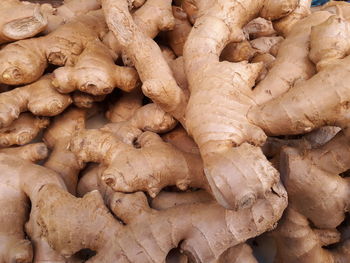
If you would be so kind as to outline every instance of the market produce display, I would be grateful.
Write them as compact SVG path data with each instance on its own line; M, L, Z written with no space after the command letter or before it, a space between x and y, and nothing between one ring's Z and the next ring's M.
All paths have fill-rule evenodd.
M350 263L349 199L350 195L350 3L337 1L282 0L0 0L0 133L0 263L80 263L84 262L115 263L258 263ZM261 253L257 248L260 242L273 239L268 251Z

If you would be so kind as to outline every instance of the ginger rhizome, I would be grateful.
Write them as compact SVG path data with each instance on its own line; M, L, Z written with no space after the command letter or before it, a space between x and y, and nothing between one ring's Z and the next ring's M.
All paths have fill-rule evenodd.
M47 146L52 150L49 157L44 164L45 167L49 168L59 174L63 180L69 192L75 195L77 185L79 172L83 168L83 164L78 159L68 148L74 133L85 128L85 121L87 117L87 113L84 109L71 108L59 116L55 117L50 127L44 133L43 139Z
M22 113L15 121L8 126L0 129L0 147L8 147L14 145L22 145L26 144L30 142L45 128L49 125L49 119L45 117L37 117L29 113Z
M145 105L135 111L133 116L127 120L114 123L110 123L105 125L102 129L113 133L122 140L127 143L131 143L136 140L139 135L144 131L149 131L157 133L163 133L168 131L172 129L176 126L177 122L171 115L165 112L157 105L153 103Z
M22 2L19 0L2 0L0 8L0 44L13 41L27 38L32 37L44 30L48 23L46 16L42 11L39 4L35 4L27 2Z
M139 20L143 17L141 13L137 18L135 11L134 20L129 12L128 7L128 1L124 0L113 1L107 0L101 0L107 23L114 36L118 42L120 48L123 52L134 64L142 82L142 92L151 99L165 111L171 114L176 118L181 120L183 116L186 103L186 98L182 91L178 86L158 46L151 38L155 36L153 32L158 32L159 29L172 29L175 24L171 9L171 0L164 1L154 0L148 1L137 11L142 12L143 10L147 11L146 7L150 6L148 11L152 16L152 5L156 5L161 3L168 7L169 12L164 13L166 8L160 10L164 12L153 12L154 18L147 24L146 20Z
M291 89L298 83L308 79L313 76L316 72L315 66L309 58L309 48L311 28L327 20L330 15L328 12L316 12L300 21L293 28L286 36L286 39L281 44L273 66L269 71L264 79L254 88L255 100L258 104L261 104L277 97ZM291 53L295 55L290 56Z
M45 75L37 81L31 84L8 91L0 94L0 126L1 128L9 126L11 123L19 117L21 112L29 111L35 115L40 116L47 116L49 117L58 115L72 103L72 98L68 95L59 93L51 84L52 80L50 75Z
M132 68L115 65L116 57L110 49L97 39L86 44L85 49L76 60L74 66L67 66L59 68L54 71L54 77L53 84L61 93L69 93L75 90L77 90L94 95L102 95L111 93L115 87L117 87L128 92L135 88L138 82L138 76L136 71Z
M61 26L51 33L42 37L22 40L9 44L0 50L0 83L5 83L11 85L18 85L30 83L36 80L41 76L48 65L48 63L60 66L67 65L74 65L77 58L83 51L85 47L89 42L100 38L107 33L107 29L102 12L97 10L77 17L73 19L69 22ZM75 33L79 30L79 34Z
M196 21L188 37L184 50L185 71L188 79L191 94L186 111L186 128L199 146L204 165L204 170L214 194L221 205L230 208L238 209L251 206L260 198L264 198L264 196L278 180L278 173L267 160L258 146L265 141L266 137L263 131L257 126L250 123L246 116L249 108L255 105L252 89L263 65L259 64L250 64L246 62L237 63L219 62L219 57L223 49L228 43L243 41L245 37L242 27L257 16L271 20L275 20L283 17L290 13L296 8L299 1L233 1L207 0L205 1L191 1L197 9L196 16ZM232 10L228 17L227 10Z
M0 149L1 183L0 182L1 193L0 201L2 205L3 214L0 217L0 233L2 242L0 248L0 257L3 262L32 262L49 261L64 262L63 258L49 247L46 241L40 236L39 229L35 226L27 223L29 214L32 221L34 221L37 213L36 207L38 194L41 188L46 184L55 185L64 188L63 183L57 174L48 169L32 163L46 158L48 151L46 147L43 143L37 143L16 148ZM26 234L28 234L32 240L25 239ZM24 231L25 223L26 225L26 233ZM31 210L30 207L29 198L31 202Z
M307 217L314 225L320 228L335 228L345 219L345 213L349 211L349 206L348 202L350 191L350 179L339 175L350 168L349 151L350 151L348 138L340 131L332 140L320 147L309 150L300 150L293 148L282 149L280 167L282 179L288 191L290 205L303 215Z
M310 225L306 217L291 208L288 208L283 217L274 235L276 239L277 249L277 260L287 263L298 262L302 263L315 262L330 263L343 262L348 262L350 259L350 255L349 251L350 245L349 240L342 242L335 247L330 249L324 248L324 246L330 245L339 242L339 235L335 229L313 229Z
M102 174L102 179L116 191L126 192L143 191L147 191L153 198L165 187L169 185L176 185L180 190L185 190L190 186L209 190L207 181L203 173L203 168L201 159L198 154L183 152L176 148L170 144L164 142L157 134L150 132L146 132L139 136L137 142L140 148L138 149L121 141L112 133L108 131L94 130L83 130L75 134L70 143L70 150L74 153L80 161L101 163L106 168Z
M273 228L276 221L281 215L286 203L286 196L283 188L276 185L274 188L275 192L268 194L266 199L257 201L251 208L239 211L226 210L215 202L190 204L175 207L159 211L150 208L144 194L139 192L131 194L114 193L110 200L110 206L114 214L127 225L120 224L110 213L105 206L101 196L97 191L92 191L80 199L70 195L65 191L54 185L46 185L40 188L38 205L39 217L37 222L48 242L55 250L67 257L84 248L94 249L97 253L90 261L95 262L163 262L169 251L180 243L181 248L197 262L211 262L218 258L227 249L243 242L247 239L260 233ZM69 210L69 221L58 219ZM216 229L211 228L208 222L215 223ZM219 227L220 235L216 234ZM63 201L65 206L60 205ZM85 221L82 225L81 220Z

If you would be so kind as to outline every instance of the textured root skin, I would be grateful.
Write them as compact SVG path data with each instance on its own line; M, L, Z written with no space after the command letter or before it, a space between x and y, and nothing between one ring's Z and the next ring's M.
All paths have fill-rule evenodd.
M224 47L230 42L241 41L245 39L242 29L247 22L259 16L271 20L281 18L294 10L298 1L232 1L211 1L198 1L196 8L198 10L195 24L184 47L185 68L191 94L186 112L186 128L199 146L205 169L205 173L216 199L227 208L238 209L251 206L259 198L264 196L278 180L278 174L259 149L252 145L261 145L267 138L260 128L249 123L246 117L249 107L255 104L251 89L263 65L257 64L219 62L219 56ZM215 74L220 72L220 77Z
M0 147L8 147L14 145L23 145L28 143L32 141L39 133L42 129L46 128L49 124L49 118L44 118L36 117L29 113L22 113L18 119L14 121L11 125L0 129Z
M175 19L175 25L173 29L165 33L167 38L168 43L171 48L177 56L182 56L183 50L184 45L190 32L192 28L192 26L189 22L187 18L187 14L183 11L181 7L177 7L173 6L172 8L174 17Z
M163 135L162 138L164 141L169 143L181 150L181 151L196 154L200 154L199 151L198 147L191 137L189 136L184 128L180 127L179 127Z
M330 250L322 248L324 243L317 230L313 230L309 225L308 219L291 208L288 208L277 228L274 232L274 236L276 240L277 248L277 256L278 262L289 263L307 263L311 262L330 263L344 263L350 261L350 256L348 252L349 246L349 241L346 241L336 248Z
M81 53L88 42L94 40L107 32L106 25L101 11L93 11L88 14L77 17L68 23L61 26L56 30L48 35L43 37L24 40L9 44L0 51L0 83L12 85L18 85L30 83L37 80L43 73L48 63L60 66L74 64L75 60ZM79 30L79 34L75 33Z
M199 188L208 189L208 184L203 173L203 168L200 156L193 154L182 152L171 145L164 142L157 134L149 132L143 133L138 139L138 143L141 147L139 150L118 140L112 133L98 130L86 130L77 133L71 140L70 149L78 158L81 162L97 162L108 168L102 173L102 179L111 187L116 191L128 192L141 191L147 191L153 198L157 195L163 187L170 185L176 185L180 190L185 190L190 186Z
M276 32L273 27L272 22L263 18L259 17L258 17L249 22L248 24L244 26L243 30L245 34L250 38L248 39L254 39L262 37L266 37L271 36L276 34Z
M290 202L297 210L313 222L314 225L321 228L335 228L344 220L345 214L349 209L348 205L350 184L349 178L343 178L338 175L350 168L350 157L349 159L350 146L348 140L343 133L340 133L326 144L318 148L311 150L302 152L292 148L286 148L282 151L281 156L280 170L282 179L288 191Z
M252 237L272 228L281 215L287 203L286 194L283 188L276 189L278 194L269 193L266 200L259 200L252 208L236 212L224 209L215 202L210 203L179 206L161 211L150 209L143 193L125 194L116 192L110 202L111 209L126 225L125 227L115 220L104 205L100 194L96 191L91 192L79 200L54 186L47 185L42 188L40 192L41 197L38 206L40 215L37 222L39 227L43 230L42 233L53 247L62 254L69 256L83 248L89 248L97 251L97 255L89 260L92 262L164 262L169 251L178 245L182 239L181 248L197 262L213 262L228 248L239 244ZM57 220L69 211L70 220L68 225L65 220ZM208 220L216 225L215 231L207 225ZM216 235L219 227L221 235ZM84 217L84 224L80 223ZM63 209L62 202L66 204Z
M350 4L347 2L339 1L331 1L321 6L321 10L330 12L330 13L339 15L340 13L345 19L349 20L350 18Z
M137 21L139 18L134 15L135 22L129 12L126 0L111 1L109 0L102 0L102 4L107 23L126 56L132 61L139 74L141 80L143 84L142 89L143 93L150 98L164 110L180 120L183 116L186 103L186 98L173 77L170 69L163 57L159 48L151 38L151 33L146 31ZM174 25L174 20L171 11L170 1L161 1L169 4L169 16L158 17L150 21L151 25L158 24L157 33L159 29L158 21L162 22L165 20L164 24L162 24L162 28L171 29ZM147 2L140 10L152 1Z
M245 243L232 247L227 250L222 254L217 262L218 263L224 263L228 262L233 263L258 263L258 262L253 255L253 252L250 246Z
M85 128L86 111L81 109L74 108L70 108L67 112L55 118L52 124L45 132L43 139L46 144L52 151L48 159L45 163L44 166L51 169L61 176L70 193L75 194L77 185L79 172L83 167L82 163L79 162L77 158L68 148L73 134L78 131Z
M48 24L43 33L46 35L54 31L61 26L69 22L74 19L78 16L88 13L90 11L96 10L102 8L98 0L66 0L62 2L56 3L49 0L47 2L50 4L43 4L43 1L39 0L38 1L41 5L41 9L43 13L47 16ZM32 3L36 1L31 0Z
M54 116L59 114L73 102L69 95L65 95L57 92L51 84L51 78L49 75L45 75L35 83L8 91L0 94L0 127L7 127L16 119L20 116L20 113L28 110L35 115L46 116Z
M278 20L278 21L274 22L273 26L274 28L280 35L287 36L289 33L297 23L297 22L311 14L310 6L311 8L311 1L313 0L300 0L298 5L297 7L292 13L285 17Z
M227 45L226 46L223 50L220 56L220 60L223 60L231 62L240 62L245 60L249 61L257 52L257 50L252 47L249 41L246 41L248 40L237 43L231 43Z
M97 96L98 95L105 95L111 93L114 89L116 87L128 92L135 88L139 81L137 72L132 68L117 66L114 62L115 59L110 50L102 43L98 40L87 43L84 50L78 58L74 66L68 66L59 68L54 71L54 78L53 83L60 93L69 93L75 90L77 90Z
M261 37L250 41L250 45L255 49L257 50L259 54L262 54L269 53L273 55L272 49L278 46L277 50L278 49L279 51L280 44L283 42L284 38L279 36L273 36L271 37Z
M183 56L182 56L175 59L174 58L170 59L171 58L166 58L169 66L171 69L175 79L180 87L183 91L186 97L186 100L188 100L190 93L189 91L187 78L185 73L185 69ZM181 124L184 125L184 123Z
M142 131L150 131L156 133L163 133L172 130L176 126L177 122L171 115L165 112L157 105L153 103L145 105L135 111L134 115L127 121L116 123L111 123L104 126L102 130L111 132L126 143L131 144L135 141Z
M76 106L79 108L85 109L89 109L93 107L95 102L100 102L104 100L106 96L104 95L100 95L96 96L78 91L74 91L72 95L72 99L75 106Z
M25 239L24 227L25 223L28 219L30 203L29 198L32 204L32 209L30 213L31 220L36 216L36 211L34 208L36 205L38 189L43 185L50 184L61 185L59 178L51 171L41 166L35 165L30 161L36 161L43 159L47 156L47 149L44 144L40 143L20 147L1 150L0 156L1 180L0 186L1 190L1 206L4 213L0 218L0 237L1 241L0 252L0 257L3 262L32 262L33 254L33 249L35 256L34 262L41 262L37 255L44 254L52 249L41 251L37 244L41 242L45 242L38 237L38 228L27 229L26 234L30 232L31 242ZM60 256L55 254L55 259Z
M260 73L258 78L255 82L259 82L265 78L268 73L268 72L272 67L275 61L275 57L272 55L268 53L263 53L265 54L259 54L255 55L253 59L252 58L252 63L257 63L261 62L264 64L264 68L263 69Z
M18 41L14 43L9 44L0 50L0 83L11 85L18 85L27 84L32 82L38 79L42 76L44 71L48 64L45 55L44 50L39 45L38 38L31 39Z
M191 192L178 193L174 192L160 192L158 196L153 199L152 198L151 206L153 209L160 210L164 210L168 209L172 207L191 204L201 203L205 203L213 201L213 198L205 191L199 190L201 191Z
M297 82L301 82L308 79L315 74L315 67L309 59L309 45L311 28L314 26L319 24L326 20L331 15L327 12L318 12L311 15L297 23L292 31L287 36L285 40L281 44L274 65L270 70L265 79L256 86L254 90L254 94L255 100L258 104L262 104L281 95L294 87ZM291 57L289 54L295 54Z
M320 24L312 28L310 38L310 45L311 47L309 55L310 59L315 63L318 71L319 71L343 58L349 53L350 45L349 36L350 38L350 23L343 18L335 15L331 15L327 20ZM322 39L322 45L318 40Z
M143 97L141 90L137 88L133 91L129 93L124 92L118 100L114 103L110 105L108 110L106 113L106 117L109 121L114 123L117 122L126 121L130 119L135 113L138 109L142 107Z
M39 4L25 3L18 0L1 0L0 19L0 44L27 38L32 37L44 30L47 25L48 21L41 11Z
M350 58L349 56L339 61L336 65L329 66L308 80L296 86L288 92L260 106L253 107L248 114L248 118L254 123L260 127L269 135L301 134L326 125L342 127L347 127L348 123L347 117L349 94L347 87L344 83L347 83L349 76L348 72L350 63ZM327 98L327 102L315 103L315 98L319 98L321 93L323 98ZM340 98L338 94L343 94ZM328 76L332 76L331 80Z
M0 152L3 153L19 157L19 158L32 162L37 162L44 159L48 156L48 150L45 144L43 143L37 143L33 144L29 144L25 146L8 148L1 149Z

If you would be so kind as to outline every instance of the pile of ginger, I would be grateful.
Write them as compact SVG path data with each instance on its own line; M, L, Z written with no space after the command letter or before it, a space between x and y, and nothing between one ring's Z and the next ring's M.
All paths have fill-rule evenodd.
M0 0L0 205L0 263L76 263L81 262L120 263L191 263L260 263L251 246L255 237L274 240L272 258L278 263L350 263L350 223L347 213L350 208L350 133L348 129L350 122L350 3L332 1L316 9L311 8L311 0L51 0L41 1Z

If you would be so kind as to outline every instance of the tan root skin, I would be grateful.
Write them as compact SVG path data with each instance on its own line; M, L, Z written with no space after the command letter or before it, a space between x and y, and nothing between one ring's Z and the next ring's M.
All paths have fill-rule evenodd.
M52 151L44 166L56 172L63 180L69 192L75 195L77 185L79 172L83 168L83 164L79 162L76 156L68 149L69 147L70 141L75 132L85 129L86 111L72 107L61 115L56 117L55 118L49 128L44 133L43 139L46 144Z
M350 22L349 22L343 18L336 15L332 15L324 22L318 25L313 27L311 31L310 41L311 49L309 55L310 59L315 63L318 71L334 63L350 54ZM320 37L322 39L322 43L319 42Z
M147 191L153 198L157 195L163 187L170 185L176 185L179 189L184 190L190 186L199 188L208 189L208 184L203 173L203 168L201 159L199 155L183 152L179 150L170 144L164 142L157 134L150 132L146 132L139 136L137 143L141 146L139 150L130 145L126 144L119 140L110 132L98 130L85 130L75 134L70 144L70 149L78 158L81 162L95 162L100 163L106 168L101 176L103 180L116 191L128 192L141 191Z
M134 115L126 121L115 123L110 123L104 126L102 130L111 132L123 141L128 144L132 144L143 131L149 131L157 133L163 133L172 130L176 126L177 122L171 115L165 112L157 105L153 103L145 105L135 111Z
M72 95L73 104L79 108L85 109L89 109L93 107L95 104L95 102L99 102L103 101L106 97L106 95L96 95L96 96L86 93L84 93L80 91L74 91Z
M103 95L111 93L115 87L117 87L128 92L135 88L139 80L137 72L132 68L115 65L114 61L116 58L108 47L98 40L96 40L88 43L83 51L78 58L74 66L67 66L59 68L54 71L54 85L61 93L69 93L75 90L77 90L94 95Z
M248 22L259 16L270 20L275 20L287 15L296 8L298 1L293 0L287 1L236 1L206 0L204 1L189 1L196 6L196 21L185 45L184 50L185 71L188 79L191 94L186 111L186 128L198 145L203 159L205 173L214 194L220 204L232 209L239 209L252 206L259 198L263 198L278 180L278 173L267 160L258 146L264 143L266 137L263 131L257 126L251 124L246 117L249 108L255 104L252 89L263 65L258 64L220 62L219 57L223 49L228 43L241 41L245 39L242 29Z
M167 40L169 45L176 55L177 56L182 56L183 52L183 48L189 34L192 28L192 26L188 20L187 18L187 14L183 11L181 7L177 7L173 6L172 8L174 17L175 17L175 25L173 29L167 32L166 33Z
M130 119L138 109L142 107L143 97L143 95L140 89L135 89L135 90L129 93L123 92L118 100L114 103L110 105L108 110L106 113L106 118L111 122L117 122L126 121Z
M70 96L57 92L51 83L51 75L45 75L37 81L31 84L6 92L0 93L0 127L6 127L19 117L21 112L29 111L35 115L42 116L55 116L59 114L73 102Z
M0 50L0 83L12 85L18 85L30 83L38 79L43 73L48 63L60 66L66 65L69 66L74 65L78 57L83 51L89 41L93 41L107 33L107 30L102 11L93 11L87 14L77 17L68 23L63 25L48 35L43 37L21 40L10 44ZM75 33L79 30L79 34Z
M234 62L249 61L257 52L257 50L252 47L249 41L246 40L238 43L230 43L225 47L220 56L220 60L225 60L230 62Z
M258 107L254 107L247 116L257 125L264 129L268 135L300 134L308 132L325 125L344 127L348 126L347 113L348 108L347 105L348 101L347 94L348 94L347 87L342 84L348 82L349 75L347 71L349 67L350 56L341 61L336 65L328 67L324 70L320 72L307 81L296 86L288 92L275 99L264 104ZM314 104L315 99L319 98L321 93L323 98L327 98L327 102ZM336 94L345 94L341 98ZM330 80L329 76L333 76Z
M102 4L108 26L113 33L123 53L131 60L138 72L141 80L143 84L142 89L143 93L150 98L164 110L172 115L176 118L181 120L183 116L186 103L185 96L173 77L170 69L163 57L161 51L158 46L152 39L159 30L169 30L173 28L175 24L174 18L171 11L171 0L162 1L156 0L147 1L140 9L136 11L133 18L129 12L126 0L119 0L115 1L107 0L101 0ZM164 5L158 12L154 11L153 6ZM146 12L148 9L147 17L149 17L149 21L145 19L142 12ZM139 15L135 14L139 11Z
M281 176L288 193L290 205L309 219L316 227L323 228L335 228L345 219L345 213L349 211L349 206L348 202L350 195L350 179L339 176L340 173L344 172L350 168L350 160L349 158L350 146L348 138L341 132L326 144L318 148L310 150L299 150L291 148L287 148L282 151L280 167Z
M269 193L264 200L259 200L249 209L238 211L226 210L215 202L179 206L161 211L157 211L149 207L145 195L139 192L132 194L115 193L110 200L110 206L115 215L127 225L122 225L113 217L105 206L100 194L96 191L89 192L81 199L72 196L55 186L48 185L41 188L38 207L40 216L36 222L41 229L44 236L55 250L68 257L83 248L89 248L97 252L96 256L91 258L89 262L163 262L171 249L178 246L181 240L181 248L197 262L214 262L225 250L265 231L273 228L275 223L280 217L286 205L286 194L282 188L276 185L275 190L277 194ZM67 219L63 220L59 215L69 212L69 224ZM215 222L215 229L209 226Z
M48 23L47 19L40 9L40 5L27 2L22 2L18 0L2 0L0 10L0 44L27 38L32 37L44 30Z
M328 263L342 263L349 262L350 258L349 251L350 245L349 240L341 243L332 249L326 249L321 246L329 245L338 242L337 237L337 231L332 229L324 229L320 230L316 229L312 229L306 217L291 208L288 208L274 233L277 246L277 262L290 263L307 263L311 262Z
M253 39L263 37L272 36L276 34L276 31L274 30L272 22L263 18L259 17L252 20L246 25L245 25L243 29L244 33L248 36L248 39Z
M162 138L165 142L167 142L173 145L182 151L195 154L199 154L199 150L198 147L191 137L189 136L184 128L180 127L179 127L163 135Z
M311 8L311 1L313 0L300 0L298 5L297 7L292 13L285 17L276 21L273 26L274 26L274 28L280 35L287 36L292 29L297 26L297 22L311 14L310 6Z
M47 127L49 124L49 119L44 117L38 117L34 116L30 113L22 113L17 120L16 120L10 125L4 128L0 128L0 147L8 147L14 145L22 145L26 144L30 142L38 135L40 131Z
M314 65L309 58L309 48L311 28L327 20L330 15L328 12L317 12L305 18L296 24L296 25L288 34L285 39L280 45L274 66L270 70L264 80L259 83L254 90L255 96L255 100L259 105L277 97L291 89L299 82L305 81L314 75L316 71ZM293 57L289 55L293 53Z
M1 205L3 213L0 217L0 237L1 241L0 250L0 259L4 262L20 262L31 263L33 259L33 254L35 255L34 262L52 261L57 262L66 262L61 257L50 248L45 240L40 237L39 229L35 226L27 222L26 229L26 234L30 235L31 241L25 238L24 227L30 213L31 222L34 221L37 215L36 205L39 189L44 185L48 184L60 187L64 187L60 179L55 173L50 170L32 163L46 158L48 151L46 147L43 143L37 143L15 148L4 149L0 150L1 181L0 185L1 191ZM32 209L29 212L30 200Z

